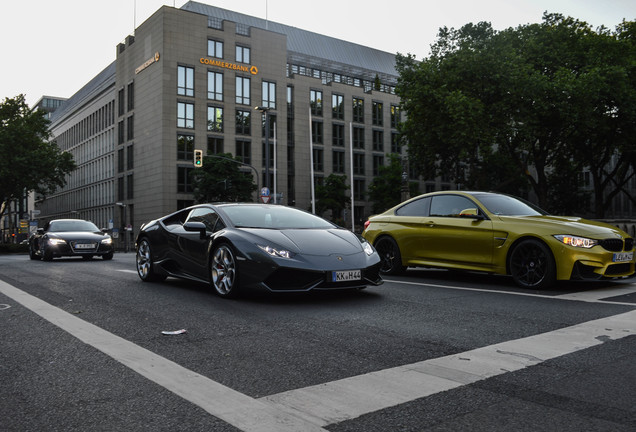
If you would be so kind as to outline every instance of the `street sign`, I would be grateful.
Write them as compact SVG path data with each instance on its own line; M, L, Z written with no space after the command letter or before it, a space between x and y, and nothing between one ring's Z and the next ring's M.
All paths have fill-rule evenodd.
M262 188L261 189L260 198L263 203L268 203L270 200L270 192L269 188L265 187L264 187Z

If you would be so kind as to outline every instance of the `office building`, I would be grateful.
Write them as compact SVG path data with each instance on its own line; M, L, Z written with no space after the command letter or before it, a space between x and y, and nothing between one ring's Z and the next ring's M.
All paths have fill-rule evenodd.
M78 217L92 220L101 227L129 228L130 239L142 223L194 203L190 178L194 149L201 149L207 154L232 153L258 173L258 190L267 184L279 203L311 209L312 167L314 185L332 173L346 175L348 184L353 181L356 224L361 224L372 210L365 191L390 152L399 152L396 127L400 117L399 100L394 91L397 80L394 54L197 2L188 2L182 8L161 7L116 48L116 59L52 114L52 131L61 149L72 153L79 168L69 176L67 186L37 204L41 218ZM266 169L265 129L269 129L270 167Z

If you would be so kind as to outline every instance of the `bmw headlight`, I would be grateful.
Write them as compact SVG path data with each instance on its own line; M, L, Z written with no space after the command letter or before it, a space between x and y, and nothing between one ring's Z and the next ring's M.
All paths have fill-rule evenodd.
M54 238L49 238L48 241L49 244L53 246L62 245L66 244L66 241L62 239Z
M112 238L110 237L108 237L102 240L101 241L102 244L108 245L112 244Z
M277 249L270 246L265 246L259 245L257 246L271 256L276 257L287 258L291 258L293 254L289 251L281 249Z
M569 246L578 247L589 249L598 244L598 241L596 240L583 237L568 235L553 235L557 240L562 243Z
M371 256L374 252L374 250L370 243L366 241L363 241L362 244L363 249L365 253L369 256Z

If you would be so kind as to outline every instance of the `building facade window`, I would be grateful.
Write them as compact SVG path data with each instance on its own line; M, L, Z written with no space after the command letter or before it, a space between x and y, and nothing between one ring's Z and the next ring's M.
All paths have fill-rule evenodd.
M178 193L191 193L193 190L193 186L190 179L190 174L194 168L186 167L178 167L177 190Z
M384 156L378 155L373 155L373 175L378 177L380 169L384 164Z
M177 111L177 127L181 128L194 129L194 104L190 103L178 102Z
M342 124L332 124L332 144L333 146L342 147L345 145L345 126Z
M241 46L237 45L236 48L236 62L249 64L250 62L250 48L248 47Z
M334 173L345 173L345 151L335 150L333 152L333 159L332 157L333 164L332 168Z
M247 164L251 164L251 142L247 140L242 140L236 139L236 155L243 163Z
M293 86L287 86L287 94L286 98L287 106L287 116L291 118L293 118Z
M353 144L353 148L360 149L364 149L365 147L365 141L364 137L365 133L365 129L361 127L353 127L352 130L353 135L352 140Z
M120 116L124 115L125 111L125 91L123 88L118 91L118 115Z
M250 86L251 82L250 78L242 77L236 77L236 103L244 105L250 105Z
M322 91L316 90L310 90L310 98L311 114L315 116L323 116L323 112Z
M223 132L223 108L217 107L208 106L207 125L207 130L213 132Z
M123 144L125 140L125 132L124 121L122 120L118 122L118 144Z
M364 179L354 179L354 200L361 201L365 199L366 188ZM364 207L356 207L357 210L355 215L357 220L361 219L360 215L363 211Z
M262 107L268 107L266 108L276 109L276 85L274 82L262 81Z
M399 106L395 105L391 105L391 128L397 128L401 120L401 112Z
M131 112L134 108L134 82L128 84L127 93L127 110Z
M119 201L123 201L124 199L124 177L118 177L117 182L117 200Z
M220 137L215 137L209 136L207 140L207 154L219 154L224 153L224 139Z
M373 130L372 133L373 146L373 150L376 151L383 152L384 150L384 132L381 130Z
M207 55L210 57L218 58L222 59L223 57L223 42L210 39L209 38L208 43Z
M134 146L130 144L127 148L127 158L126 156L127 162L127 169L130 170L134 169Z
M333 119L340 120L344 120L344 96L340 94L332 94L332 115Z
M208 71L208 99L219 101L223 101L223 73L217 72Z
M125 167L124 158L124 149L122 148L121 147L118 151L118 158L117 169L118 173L120 173L124 172L124 165Z
M273 142L269 142L269 154L270 158L269 163L270 168L273 168L274 164L273 163L273 159L274 149ZM265 168L266 166L266 151L265 142L263 142L262 145L262 167ZM273 178L274 177L270 178L270 184L273 184Z
M128 117L127 118L127 140L129 141L134 139L134 116L132 115Z
M353 174L356 175L364 175L365 173L365 154L361 153L354 153L353 156Z
M324 153L323 149L315 148L313 150L313 167L314 171L318 171L320 172L324 171Z
M354 97L353 100L352 104L353 112L353 121L356 122L360 123L364 123L364 100L359 98Z
M266 135L266 122L269 117L269 139L272 140L274 139L274 134L276 126L276 115L272 114L266 115L265 113L261 113L261 135L264 139Z
M373 101L372 106L372 124L376 126L383 126L383 103L381 102Z
M182 66L178 66L177 71L177 94L184 96L194 96L194 68L190 67Z
M391 153L400 153L399 137L399 133L392 132L391 135Z
M133 174L129 174L127 177L126 181L127 185L127 199L130 200L134 198L134 180Z
M320 121L312 121L311 128L312 126L312 143L322 145L323 143L323 123Z
M177 137L177 160L193 160L194 156L194 135L178 134Z
M251 112L244 110L236 110L236 134L247 135L251 135Z

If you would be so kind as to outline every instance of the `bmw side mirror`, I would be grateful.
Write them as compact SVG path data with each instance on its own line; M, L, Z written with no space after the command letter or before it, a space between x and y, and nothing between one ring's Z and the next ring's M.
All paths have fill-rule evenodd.
M476 208L468 208L470 209L465 209L461 211L459 216L463 218L468 218L476 220L484 220L485 218L484 216L480 214L478 209Z

